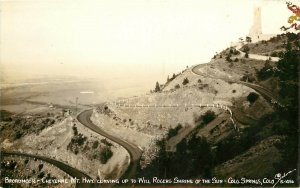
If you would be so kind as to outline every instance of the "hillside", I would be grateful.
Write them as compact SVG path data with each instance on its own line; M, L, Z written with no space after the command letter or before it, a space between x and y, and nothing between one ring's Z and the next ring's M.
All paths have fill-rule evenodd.
M250 176L260 178L264 176L272 177L277 168L275 164L282 160L281 151L276 145L286 142L283 133L277 131L276 125L272 117L281 118L276 115L283 106L281 92L282 88L279 83L280 78L277 72L279 64L275 61L252 59L247 57L238 51L246 49L252 53L269 56L279 52L282 59L286 49L286 43L292 44L292 49L297 49L300 41L295 33L287 35L279 35L269 41L264 41L253 44L245 44L241 49L229 48L216 55L209 63L192 66L169 78L165 84L157 84L152 92L144 95L128 98L124 98L101 105L93 113L92 120L100 127L115 134L115 135L139 146L144 152L141 162L141 175L154 175L161 176L155 169L168 164L158 162L156 158L165 157L164 152L173 152L173 156L182 155L177 152L179 145L185 144L188 149L191 138L203 139L194 142L208 142L211 151L215 157L215 162L209 168L210 173L222 176L229 174L239 177ZM176 174L180 178L180 174L173 173L176 159L164 159L173 162L167 174L171 177ZM246 167L257 160L257 168L249 173ZM213 119L208 122L203 121L209 111L213 112ZM263 161L268 161L268 168L262 168ZM203 173L191 175L204 177L207 172ZM232 117L228 110L222 110L221 106L227 107L232 113ZM254 174L259 169L260 173ZM235 169L240 169L237 174ZM271 148L269 149L257 149L259 148Z

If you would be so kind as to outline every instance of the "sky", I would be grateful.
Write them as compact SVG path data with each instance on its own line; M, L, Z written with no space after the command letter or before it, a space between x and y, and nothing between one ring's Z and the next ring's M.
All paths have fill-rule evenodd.
M0 39L1 81L10 82L44 76L73 76L119 79L131 79L138 78L147 82L165 79L174 72L178 72L189 65L209 62L213 55L229 46L231 41L237 41L239 37L246 37L253 22L253 8L259 5L262 9L262 19L263 33L281 33L279 28L283 25L287 25L287 17L292 14L286 7L285 1L279 0L162 0L100 0L96 1L86 0L78 1L54 0L12 1L0 1L1 10L0 15Z

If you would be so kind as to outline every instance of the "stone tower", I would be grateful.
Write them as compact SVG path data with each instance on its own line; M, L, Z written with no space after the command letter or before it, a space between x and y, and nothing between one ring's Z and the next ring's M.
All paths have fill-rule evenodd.
M262 34L262 30L261 17L261 8L259 7L255 7L254 10L254 18L252 27L250 29L249 35L252 39L253 40L259 40L259 38Z

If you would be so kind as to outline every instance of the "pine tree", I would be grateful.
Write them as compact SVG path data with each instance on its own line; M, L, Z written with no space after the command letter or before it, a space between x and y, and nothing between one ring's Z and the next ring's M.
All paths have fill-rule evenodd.
M155 90L153 91L158 92L160 91L160 87L159 82L156 82Z
M176 76L175 73L173 73L172 80L175 79Z

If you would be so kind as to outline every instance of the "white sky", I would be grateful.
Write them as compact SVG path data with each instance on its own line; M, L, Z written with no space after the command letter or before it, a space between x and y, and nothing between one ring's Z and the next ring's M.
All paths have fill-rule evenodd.
M182 0L137 0L63 1L35 0L37 1L1 1L0 24L0 54L2 79L29 78L42 75L79 75L85 77L106 77L112 74L124 74L124 76L136 76L143 75L145 79L154 76L165 79L167 75L179 71L187 65L208 62L215 53L227 47L231 42L247 35L252 24L254 5L262 6L262 21L264 33L280 33L280 27L287 24L287 17L292 14L286 7L285 1L281 0Z

